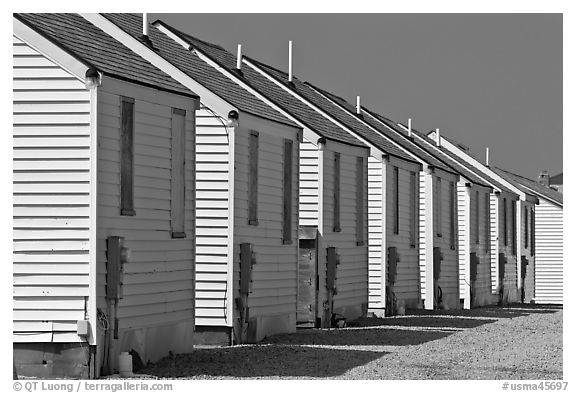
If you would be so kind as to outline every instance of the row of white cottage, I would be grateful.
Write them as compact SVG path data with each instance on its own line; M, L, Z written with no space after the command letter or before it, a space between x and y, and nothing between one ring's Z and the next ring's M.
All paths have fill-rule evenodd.
M356 109L340 98L250 58L233 56L218 46L200 41L158 21L150 25L139 15L18 14L14 16L14 120L13 139L14 175L13 342L18 372L27 375L94 377L117 370L119 352L135 350L144 361L156 360L170 352L189 352L195 344L253 342L275 333L295 331L297 325L324 327L371 313L382 316L403 308L468 308L501 302L562 303L562 199L534 183L478 162L466 150L435 132L425 135L358 105Z

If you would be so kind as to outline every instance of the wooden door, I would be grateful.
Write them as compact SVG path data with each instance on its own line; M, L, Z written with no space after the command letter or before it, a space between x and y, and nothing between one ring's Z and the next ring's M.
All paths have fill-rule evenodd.
M299 326L314 326L316 318L317 292L317 252L315 239L307 239L305 240L300 240L298 274L298 299L297 322Z

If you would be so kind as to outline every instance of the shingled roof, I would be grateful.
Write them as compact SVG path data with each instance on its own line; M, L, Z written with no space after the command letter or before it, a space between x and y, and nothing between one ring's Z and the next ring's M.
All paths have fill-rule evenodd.
M493 181L487 181L486 176L461 159L444 148L435 146L432 141L421 132L414 128L412 128L412 133L418 137L409 138L413 143L430 154L436 157L449 167L466 178L471 182L478 185L492 188L492 184L496 184L499 189L500 185ZM399 127L397 123L375 112L367 110L367 112L392 128L399 134L407 138L408 138L407 132L404 128ZM450 160L440 154L438 149L450 157ZM503 186L501 187L508 190Z
M398 126L383 125L382 122L376 120L371 116L363 116L363 120L371 126L402 147L429 164L450 173L457 174L456 170L443 162L434 155L429 153L415 144L407 138L390 129L391 127L395 130ZM342 98L330 92L317 88L307 81L306 83L339 105L345 110L354 115L356 111L352 105ZM366 111L369 115L372 112Z
M505 179L510 182L518 186L523 189L527 189L528 192L534 193L541 198L545 198L557 204L563 205L563 194L549 187L547 187L535 181L521 176L497 167L489 167Z
M57 14L52 13L48 14L13 14L16 18L77 59L94 67L104 74L112 77L190 97L197 97L197 95L165 73L138 55L118 41L79 15L65 13Z
M158 20L158 23L162 25L222 67L226 69L253 89L290 114L322 137L334 141L356 146L366 147L360 140L347 132L310 107L262 74L249 66L243 66L241 75L236 72L236 56L228 52L220 46L208 43L176 29Z
M417 160L393 144L392 142L357 119L347 114L333 102L315 90L309 85L301 81L295 77L292 78L292 84L288 84L288 78L287 74L270 66L253 59L248 60L277 81L288 86L298 95L318 108L343 125L375 146L382 151L392 156L408 161L420 164Z
M175 66L203 86L241 111L266 119L293 126L298 127L295 123L251 93L234 82L203 60L195 53L185 48L152 25L148 29L148 36L157 54ZM104 17L135 38L140 38L142 25L142 16L135 14L103 14Z

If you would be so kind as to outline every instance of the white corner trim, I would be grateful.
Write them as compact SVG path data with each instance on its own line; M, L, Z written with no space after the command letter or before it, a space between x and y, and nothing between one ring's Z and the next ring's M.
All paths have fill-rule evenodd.
M206 88L177 67L156 53L141 42L101 15L92 13L82 13L80 15L91 23L105 32L156 67L158 68L199 96L203 104L213 109L223 118L227 118L228 113L232 110L237 110L233 105Z
M13 35L67 71L79 80L84 83L87 69L92 66L76 58L31 28L13 16Z

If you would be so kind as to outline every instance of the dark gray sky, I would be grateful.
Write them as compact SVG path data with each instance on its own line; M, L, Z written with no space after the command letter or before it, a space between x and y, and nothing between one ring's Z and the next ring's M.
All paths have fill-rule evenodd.
M411 116L414 127L422 131L440 128L441 132L469 146L473 153L484 159L485 147L490 146L491 163L530 178L534 178L545 168L552 176L562 170L562 14L149 14L150 21L160 19L194 36L220 45L235 54L238 42L244 46L242 53L287 71L288 40L294 41L294 75L341 96L354 103L356 95L361 95L362 104L396 121L405 122Z

